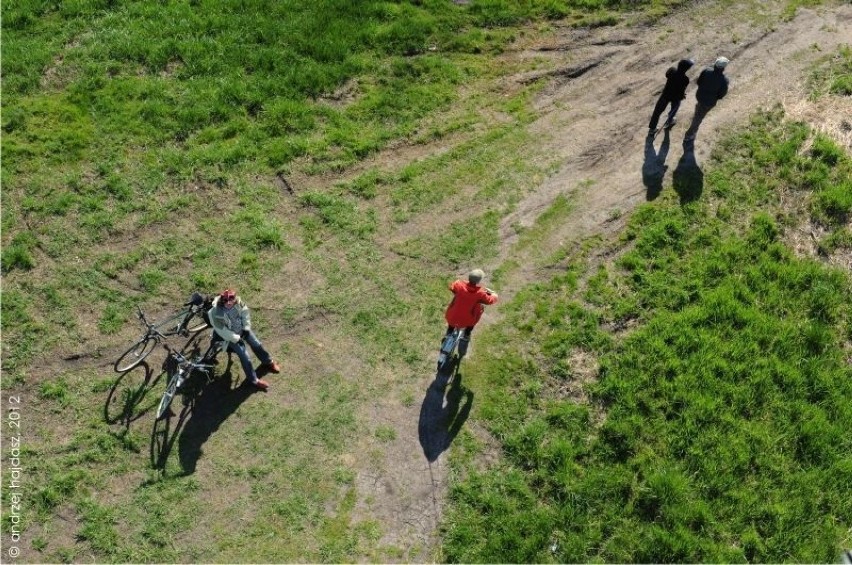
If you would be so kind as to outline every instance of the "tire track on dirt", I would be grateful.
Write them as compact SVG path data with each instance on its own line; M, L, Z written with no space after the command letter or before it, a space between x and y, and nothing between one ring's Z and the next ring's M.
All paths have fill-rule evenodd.
M535 250L539 260L545 252L600 231L616 229L624 222L612 220L646 200L647 191L642 183L643 145L653 103L662 86L664 68L681 58L691 55L696 61L689 90L679 113L679 125L672 130L664 183L669 182L676 163L684 156L680 141L694 110L694 80L701 68L723 53L732 58L727 73L731 80L730 94L711 111L701 128L694 151L699 166L708 158L713 142L725 127L744 120L757 109L804 98L802 79L815 60L835 50L852 36L852 5L801 11L793 20L767 29L759 25L743 30L748 14L737 14L733 8L722 20L711 17L717 8L709 3L696 11L679 13L632 37L631 48L617 52L576 81L554 86L537 101L543 115L531 128L557 140L551 149L562 156L564 165L517 206L517 210L503 219L500 229L501 250L491 269L511 259L523 265L502 289L508 298L524 283L535 279L535 258L528 254L516 255L517 226L530 227L559 195L572 194L575 208L568 219ZM624 32L603 31L597 41L605 44L607 35L624 36ZM685 30L662 40L658 37L668 28ZM558 52L589 55L582 46L576 51L566 48ZM714 21L713 25L696 29L696 21ZM566 124L557 132L553 132L553 123ZM591 183L588 188L578 189L584 181ZM586 118L571 120L572 115L582 115ZM662 134L654 142L659 148Z

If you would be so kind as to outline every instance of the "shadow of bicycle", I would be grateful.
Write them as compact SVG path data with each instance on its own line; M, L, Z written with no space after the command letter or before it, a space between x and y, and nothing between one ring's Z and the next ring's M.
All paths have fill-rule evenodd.
M151 410L152 406L151 400L154 395L148 396L149 392L154 388L161 379L163 372L152 378L153 369L144 361L131 370L120 374L109 391L104 406L104 419L107 424L122 424L129 429L130 424Z
M468 418L473 405L474 393L462 384L463 378L459 368L459 360L454 358L443 371L439 371L427 390L426 395L421 406L418 428L419 440L425 456L430 463L435 462L442 453L447 450Z
M228 355L227 365L221 375L211 380L203 375L194 375L184 386L181 392L180 399L182 406L178 414L173 411L155 423L151 439L151 465L165 475L166 465L177 442L181 476L189 475L195 472L197 463L203 452L203 445L212 435L239 407L248 398L259 391L254 387L246 385L241 378L234 379L232 357Z
M155 420L151 437L150 448L151 466L165 473L166 463L176 441L190 416L197 401L210 381L209 377L202 373L193 373L184 384L174 399L165 416L159 419ZM194 357L199 354L204 341L197 333L181 349L182 354L189 357ZM174 358L167 357L163 363L161 374L168 376L174 368ZM231 359L228 355L228 361L220 380L227 379L230 383L231 375ZM175 409L178 404L182 407L179 412L175 415ZM176 415L177 420L172 424Z

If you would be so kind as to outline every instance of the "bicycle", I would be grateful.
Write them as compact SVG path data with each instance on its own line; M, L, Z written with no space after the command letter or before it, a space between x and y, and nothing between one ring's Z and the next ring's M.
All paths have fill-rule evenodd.
M466 355L470 340L469 333L466 339L463 337L464 327L453 327L453 330L445 336L440 349L437 364L437 368L438 372L442 371L447 362L454 357L457 349L458 355L457 357L459 361ZM494 293L490 288L484 288L489 295ZM480 304L480 308L485 308L485 304Z
M209 323L205 318L205 298L195 291L183 308L164 321L156 324L149 323L141 308L137 305L138 317L146 327L146 331L140 339L123 353L114 364L114 370L119 373L124 373L135 367L145 359L160 342L163 338L175 335L188 336L209 327Z
M442 343L439 353L437 365L437 371L442 371L448 361L454 358L457 349L458 351L458 359L463 358L466 352L469 339L462 339L464 328L460 327L455 327L451 333L446 336ZM463 346L461 342L465 342Z
M215 365L202 363L204 356L196 356L191 359L187 359L183 354L170 348L166 343L164 347L169 353L169 357L174 363L170 365L175 367L174 372L170 374L167 386L164 392L156 413L156 420L160 420L167 412L175 395L188 378L196 371L201 371L208 374Z

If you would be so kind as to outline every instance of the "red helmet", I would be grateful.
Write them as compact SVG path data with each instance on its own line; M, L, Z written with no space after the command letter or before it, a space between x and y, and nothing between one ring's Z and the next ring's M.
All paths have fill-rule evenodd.
M236 298L236 294L234 290L230 289L225 289L227 290L222 291L220 295L220 302L224 303L233 302Z

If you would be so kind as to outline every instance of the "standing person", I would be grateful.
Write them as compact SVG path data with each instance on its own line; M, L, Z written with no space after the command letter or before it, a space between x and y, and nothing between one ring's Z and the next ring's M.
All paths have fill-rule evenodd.
M649 135L653 135L656 131L659 119L666 107L670 104L671 106L664 127L669 128L675 125L676 121L675 117L679 109L681 102L685 97L686 89L689 83L689 79L686 73L694 64L693 60L689 59L681 59L676 67L669 67L666 73L666 83L655 105L649 125Z
M461 279L456 280L449 285L449 290L455 295L445 311L445 316L448 326L444 340L450 335L455 328L465 328L459 347L460 354L464 355L471 337L471 333L484 312L484 305L490 305L496 303L498 299L498 295L489 289L479 285L484 277L484 272L480 269L474 269L469 273L467 282Z
M694 140L700 125L707 114L716 104L720 100L724 98L728 92L729 80L724 74L724 69L730 61L724 57L718 57L712 67L707 67L702 71L697 80L696 103L695 112L691 124L684 137L684 142L690 142Z
M235 352L239 358L246 377L246 382L262 390L267 390L269 385L266 381L258 378L246 348L247 344L260 361L263 366L273 373L280 373L280 366L274 362L257 337L251 330L251 322L249 308L233 289L226 289L213 300L211 309L207 313L216 334L227 342L227 350Z

